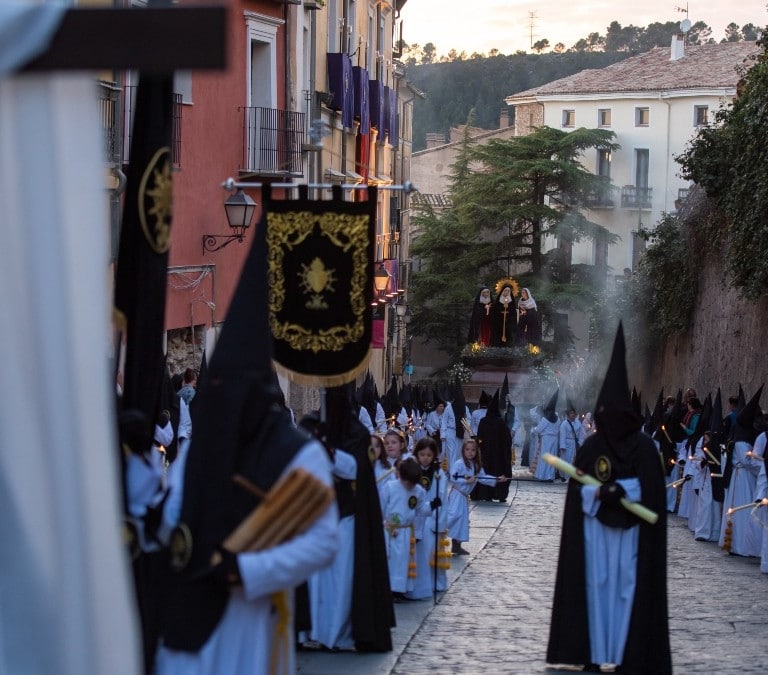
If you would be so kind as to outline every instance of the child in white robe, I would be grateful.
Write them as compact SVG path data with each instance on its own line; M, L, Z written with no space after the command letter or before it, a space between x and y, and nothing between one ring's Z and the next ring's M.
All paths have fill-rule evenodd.
M384 435L383 441L384 449L384 454L379 457L374 466L374 472L380 497L381 498L382 490L386 482L398 480L395 468L397 462L402 459L407 450L405 435L399 430L391 427Z
M480 452L476 440L471 438L464 440L461 450L461 458L452 465L449 476L452 486L447 502L448 533L452 540L452 553L458 555L465 555L469 553L460 544L469 540L469 508L468 501L469 495L477 482L493 486L500 480L509 480L505 477L497 478L486 475L481 462Z
M449 554L444 548L443 543L445 539L447 527L446 495L448 484L447 476L437 465L437 457L438 451L436 441L430 437L425 437L417 442L414 448L414 454L420 469L420 483L426 492L428 501L434 506L431 513L417 515L414 523L415 547L414 551L415 577L411 578L406 595L408 599L414 600L426 598L433 595L434 590L443 591L447 590L447 577L446 570L450 567ZM437 541L437 560L435 556L435 545Z
M404 601L407 589L410 565L412 557L411 546L411 538L413 534L413 525L417 515L430 513L431 508L424 489L418 483L420 471L415 460L408 458L398 465L399 480L387 481L383 487L380 494L391 589L396 602Z

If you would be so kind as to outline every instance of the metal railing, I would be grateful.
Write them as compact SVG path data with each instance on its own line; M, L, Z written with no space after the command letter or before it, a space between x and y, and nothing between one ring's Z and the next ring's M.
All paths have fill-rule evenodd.
M628 186L623 186L621 190L621 206L625 208L631 208L650 209L652 204L652 188L644 187L638 187L630 185Z
M100 123L103 131L104 153L104 160L106 164L115 166L121 164L121 141L122 129L118 120L120 105L121 88L112 83L100 81L98 82L99 94L98 102Z
M137 92L137 85L124 86L124 125L123 163L127 164L130 160L130 147ZM177 167L181 165L181 142L182 120L182 93L173 93L173 112L171 148L172 164Z
M606 180L604 185L600 185L586 194L583 199L583 205L587 208L614 208L616 200L616 188Z
M247 107L238 109L243 111L243 158L240 171L263 175L288 176L301 177L304 173L302 149L305 141L305 113L261 107Z

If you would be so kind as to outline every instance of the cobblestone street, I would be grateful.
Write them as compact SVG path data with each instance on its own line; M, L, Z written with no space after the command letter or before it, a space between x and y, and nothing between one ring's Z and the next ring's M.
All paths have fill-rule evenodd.
M393 634L395 649L391 654L319 653L300 652L298 658L298 672L309 675L389 673L399 675L458 673L516 674L556 672L546 668L545 658L566 484L520 480L512 484L508 504L480 503L472 504L470 556L454 557L449 575L450 587L435 606L431 600L395 605L398 625ZM768 600L768 575L759 573L759 559L728 556L713 543L695 541L684 520L671 514L668 519L668 581L671 642L674 670L680 674L699 673L764 673L768 668L765 611Z

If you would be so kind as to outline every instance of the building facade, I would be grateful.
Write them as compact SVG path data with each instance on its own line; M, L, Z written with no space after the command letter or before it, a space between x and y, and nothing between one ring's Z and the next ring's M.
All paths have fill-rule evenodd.
M223 206L230 194L221 187L227 177L246 183L336 184L341 183L391 185L410 180L412 100L421 93L406 82L396 51L401 28L399 12L406 0L381 1L327 0L236 0L227 4L227 70L175 73L174 210L168 276L166 320L167 349L171 373L200 367L203 352L211 353L237 283L253 232L261 217L261 188L256 186L242 190L257 204L251 220L238 237L229 224ZM390 269L391 280L377 305L377 337L372 346L371 370L380 389L401 363L407 332L394 317L396 301L407 302L407 279L402 261L406 252L410 194L403 191L378 191L376 261ZM113 237L116 242L121 210L121 172L129 162L132 97L139 79L137 73L121 72L101 77L101 102L106 136L110 142L105 160L111 172L109 180ZM316 407L314 393L282 381L289 402L300 412ZM140 10L145 0L126 0L123 4ZM317 190L314 196L328 197L328 191ZM354 199L353 191L345 191L347 199Z

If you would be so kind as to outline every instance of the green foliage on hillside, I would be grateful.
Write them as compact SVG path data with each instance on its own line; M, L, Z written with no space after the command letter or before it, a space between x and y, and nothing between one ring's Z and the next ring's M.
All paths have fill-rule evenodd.
M487 55L475 53L470 56L451 49L446 57L439 57L435 43L403 45L407 79L427 94L427 98L414 101L414 151L426 147L426 134L430 132L444 133L447 139L450 128L464 123L471 110L475 110L476 126L486 129L498 129L500 109L506 109L505 97L587 69L600 69L628 57L659 47L669 47L672 35L679 30L679 21L653 22L646 26L623 25L613 20L606 28L605 35L595 31L568 48L562 43L553 44L551 53L541 53L552 45L553 39L540 39L532 48L537 54L521 52L508 55L501 54L497 49L491 49ZM687 44L703 44L717 41L710 27L702 21L696 21L686 35ZM737 24L731 22L720 42L756 39L757 29L751 22L739 28Z
M713 124L701 130L680 158L683 176L701 186L726 217L728 223L727 232L715 233L724 240L726 264L730 284L741 291L745 297L754 300L768 292L768 256L765 251L768 238L768 175L764 169L768 150L768 43L765 39L760 42L762 49L755 63L745 74L738 87L739 93L733 105L718 111Z
M465 60L410 67L407 72L407 79L428 95L426 99L416 99L414 106L413 137L415 151L426 147L426 134L430 132L444 133L447 139L450 128L465 123L471 110L475 111L475 126L487 129L499 128L499 112L507 107L505 97L581 71L587 68L602 68L627 57L629 53L581 52L569 52L561 54L522 54Z

